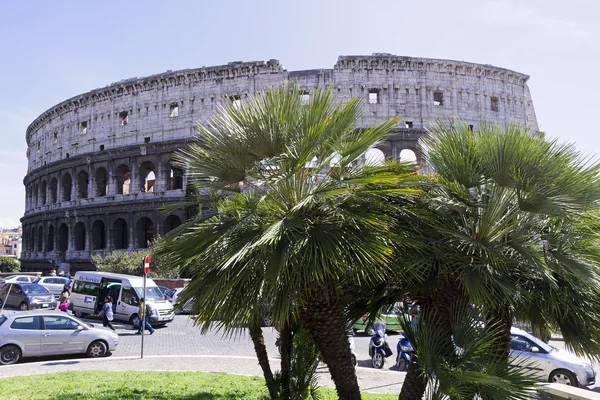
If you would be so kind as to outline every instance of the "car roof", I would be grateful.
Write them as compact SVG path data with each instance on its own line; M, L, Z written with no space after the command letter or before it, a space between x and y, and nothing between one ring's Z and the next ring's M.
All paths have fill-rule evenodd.
M7 317L11 317L15 318L21 316L41 316L45 315L62 316L66 316L73 317L70 315L66 315L65 311L49 310L30 310L26 311L10 310L4 310L1 314Z

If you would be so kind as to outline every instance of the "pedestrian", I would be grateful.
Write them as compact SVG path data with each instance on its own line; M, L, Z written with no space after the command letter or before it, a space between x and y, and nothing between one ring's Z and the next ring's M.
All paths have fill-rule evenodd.
M104 304L102 310L98 315L103 317L103 325L104 327L108 327L114 331L116 329L112 326L111 322L113 319L112 300L111 296L107 296L106 295Z
M144 328L150 331L151 336L154 332L154 328L150 325L149 320L150 316L152 313L152 309L150 305L145 303L144 299L142 298L140 303L139 312L139 317L140 315L138 326L138 330L135 334L142 334ZM141 316L144 312L144 317L143 322Z
M67 285L65 285L61 294L59 298L59 310L63 311L68 313L68 309L70 301L70 293Z

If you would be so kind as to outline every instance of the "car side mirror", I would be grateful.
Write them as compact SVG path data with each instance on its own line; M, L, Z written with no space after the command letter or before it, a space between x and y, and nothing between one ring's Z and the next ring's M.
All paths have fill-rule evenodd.
M533 353L539 353L540 351L540 349L538 347L534 346L532 347L531 347L530 351Z
M81 325L78 325L77 328L78 331L82 331L86 329Z

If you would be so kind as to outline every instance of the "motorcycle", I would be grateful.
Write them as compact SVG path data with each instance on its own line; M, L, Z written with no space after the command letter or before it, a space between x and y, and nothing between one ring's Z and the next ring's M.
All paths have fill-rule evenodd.
M395 368L400 371L406 371L411 360L413 355L414 350L410 342L403 336L399 340L397 346L397 356Z
M372 365L375 368L379 369L383 368L386 358L392 355L392 352L387 342L385 332L385 324L381 322L377 322L373 325L374 333L369 344L369 356L371 357Z

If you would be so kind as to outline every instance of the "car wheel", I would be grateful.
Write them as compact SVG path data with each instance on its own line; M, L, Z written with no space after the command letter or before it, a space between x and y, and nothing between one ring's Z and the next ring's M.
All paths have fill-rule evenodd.
M0 349L0 364L5 365L9 365L18 362L21 357L21 351L17 346L13 345L6 345Z
M549 378L549 382L554 383L558 383L577 387L578 385L577 377L571 372L566 370L557 370L553 371Z
M140 323L140 319L138 315L139 314L135 314L131 316L129 321L132 326L137 329L138 328Z
M263 322L263 326L266 327L270 327L272 326L272 322L271 318L267 316L268 317L264 317Z
M408 364L408 362L403 358L402 357L399 361L398 359L397 368L400 371L406 371Z
M376 351L372 358L372 364L373 368L379 369L383 368L385 361L385 359L382 354Z
M22 302L19 306L19 310L24 311L25 311L29 310L29 306L26 302Z
M99 340L92 342L89 346L87 350L87 356L90 357L104 357L107 353L107 345L102 341Z

